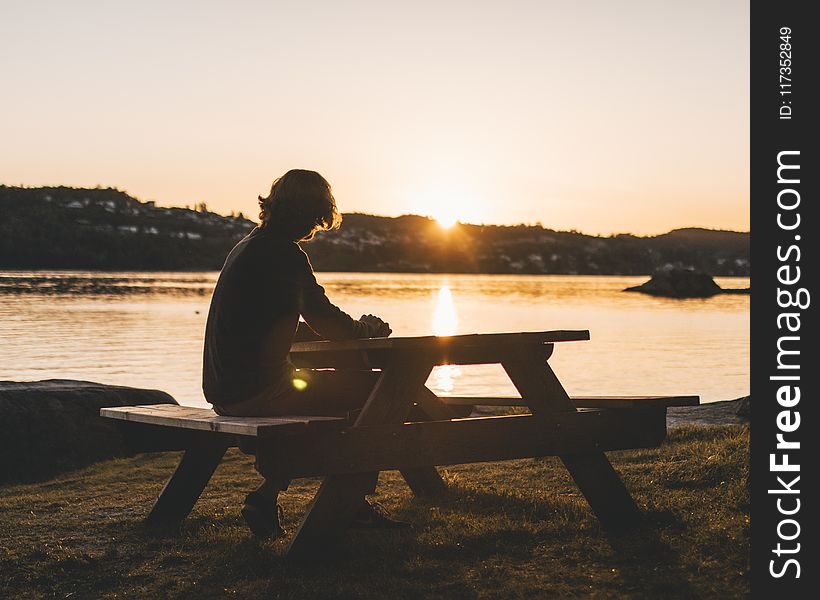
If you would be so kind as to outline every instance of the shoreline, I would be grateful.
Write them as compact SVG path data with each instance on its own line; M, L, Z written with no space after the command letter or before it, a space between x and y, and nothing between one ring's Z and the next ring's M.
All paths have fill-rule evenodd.
M678 427L687 425L706 426L741 425L748 426L750 419L750 395L736 399L711 402L689 407L672 407L667 409L667 427Z

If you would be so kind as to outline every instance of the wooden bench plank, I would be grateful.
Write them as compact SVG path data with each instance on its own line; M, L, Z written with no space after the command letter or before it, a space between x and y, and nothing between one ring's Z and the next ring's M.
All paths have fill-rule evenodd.
M287 432L301 433L318 428L327 429L337 429L346 425L346 419L339 417L313 416L259 417L238 417L220 416L210 409L167 404L163 405L131 406L102 408L99 413L103 417L117 419L132 422L158 425L182 429L217 432L236 435L262 437Z
M290 352L290 361L298 368L379 369L388 368L395 360L397 351L393 349L343 350L326 349L307 352ZM500 362L500 353L503 349L504 345L486 346L467 346L459 345L452 347L442 345L430 353L433 366L446 365L463 365L496 364ZM542 344L536 343L530 346L530 351L547 359L551 354L555 345L551 343Z
M699 396L657 396L584 396L570 397L571 401L576 408L588 408L631 409L649 408L657 406L671 407L676 406L696 406L700 404ZM459 406L506 406L513 407L526 406L526 402L521 397L480 397L440 396L441 401L448 405Z
M339 432L275 438L260 442L265 450L258 454L257 469L267 477L303 477L327 474L344 474L375 470L404 469L432 465L449 465L565 454L654 447L661 443L666 433L665 413L651 411L637 415L625 412L596 409L582 409L576 412L557 413L549 416L519 415L408 423L395 425L352 427Z

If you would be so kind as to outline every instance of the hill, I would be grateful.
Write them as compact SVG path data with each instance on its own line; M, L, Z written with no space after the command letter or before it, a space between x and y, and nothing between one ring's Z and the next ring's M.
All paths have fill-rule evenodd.
M526 225L510 226L460 224L447 231L427 217L408 215L394 218L352 213L344 215L342 230L318 236L307 247L316 270L347 271L560 274L648 274L666 265L693 267L717 276L749 276L749 233L697 229L678 229L659 236L643 237L626 234L602 237ZM0 186L0 268L13 269L53 268L119 270L219 270L229 249L256 224L242 215L222 216L200 205L193 209L157 207L151 202L142 202L114 188L87 189L62 187L28 188Z

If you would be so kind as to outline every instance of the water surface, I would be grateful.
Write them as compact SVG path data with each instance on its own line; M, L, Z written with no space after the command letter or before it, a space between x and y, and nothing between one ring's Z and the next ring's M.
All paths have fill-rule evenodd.
M622 291L625 287L643 282L646 277L320 273L316 275L334 302L356 317L364 313L376 313L390 322L395 335L417 335L567 329L590 329L591 341L557 344L551 363L570 394L698 394L706 401L729 399L749 394L749 296L729 295L693 300L662 299ZM209 299L217 273L177 273L19 272L0 272L0 380L77 379L166 390L183 404L205 405L200 389L202 341ZM455 395L516 395L500 366L450 367L436 368L427 384L437 393ZM722 287L748 287L749 279L717 279Z

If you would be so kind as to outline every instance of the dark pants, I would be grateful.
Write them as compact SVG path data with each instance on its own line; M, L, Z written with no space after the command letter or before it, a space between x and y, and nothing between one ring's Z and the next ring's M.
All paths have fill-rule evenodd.
M269 417L286 415L345 416L354 411L361 409L379 378L380 373L376 371L356 370L319 370L301 369L295 371L292 383L285 392L277 395L264 394L232 404L213 407L216 413L225 416Z
M229 416L270 417L288 415L339 416L348 417L352 422L355 413L360 410L368 398L380 375L378 371L352 370L321 370L299 369L294 374L293 389L274 397L265 394L237 403L224 406L213 406L218 415ZM257 492L271 499L275 498L279 491L287 489L290 480L284 479L266 480ZM379 473L373 473L373 482L369 494L374 493Z

